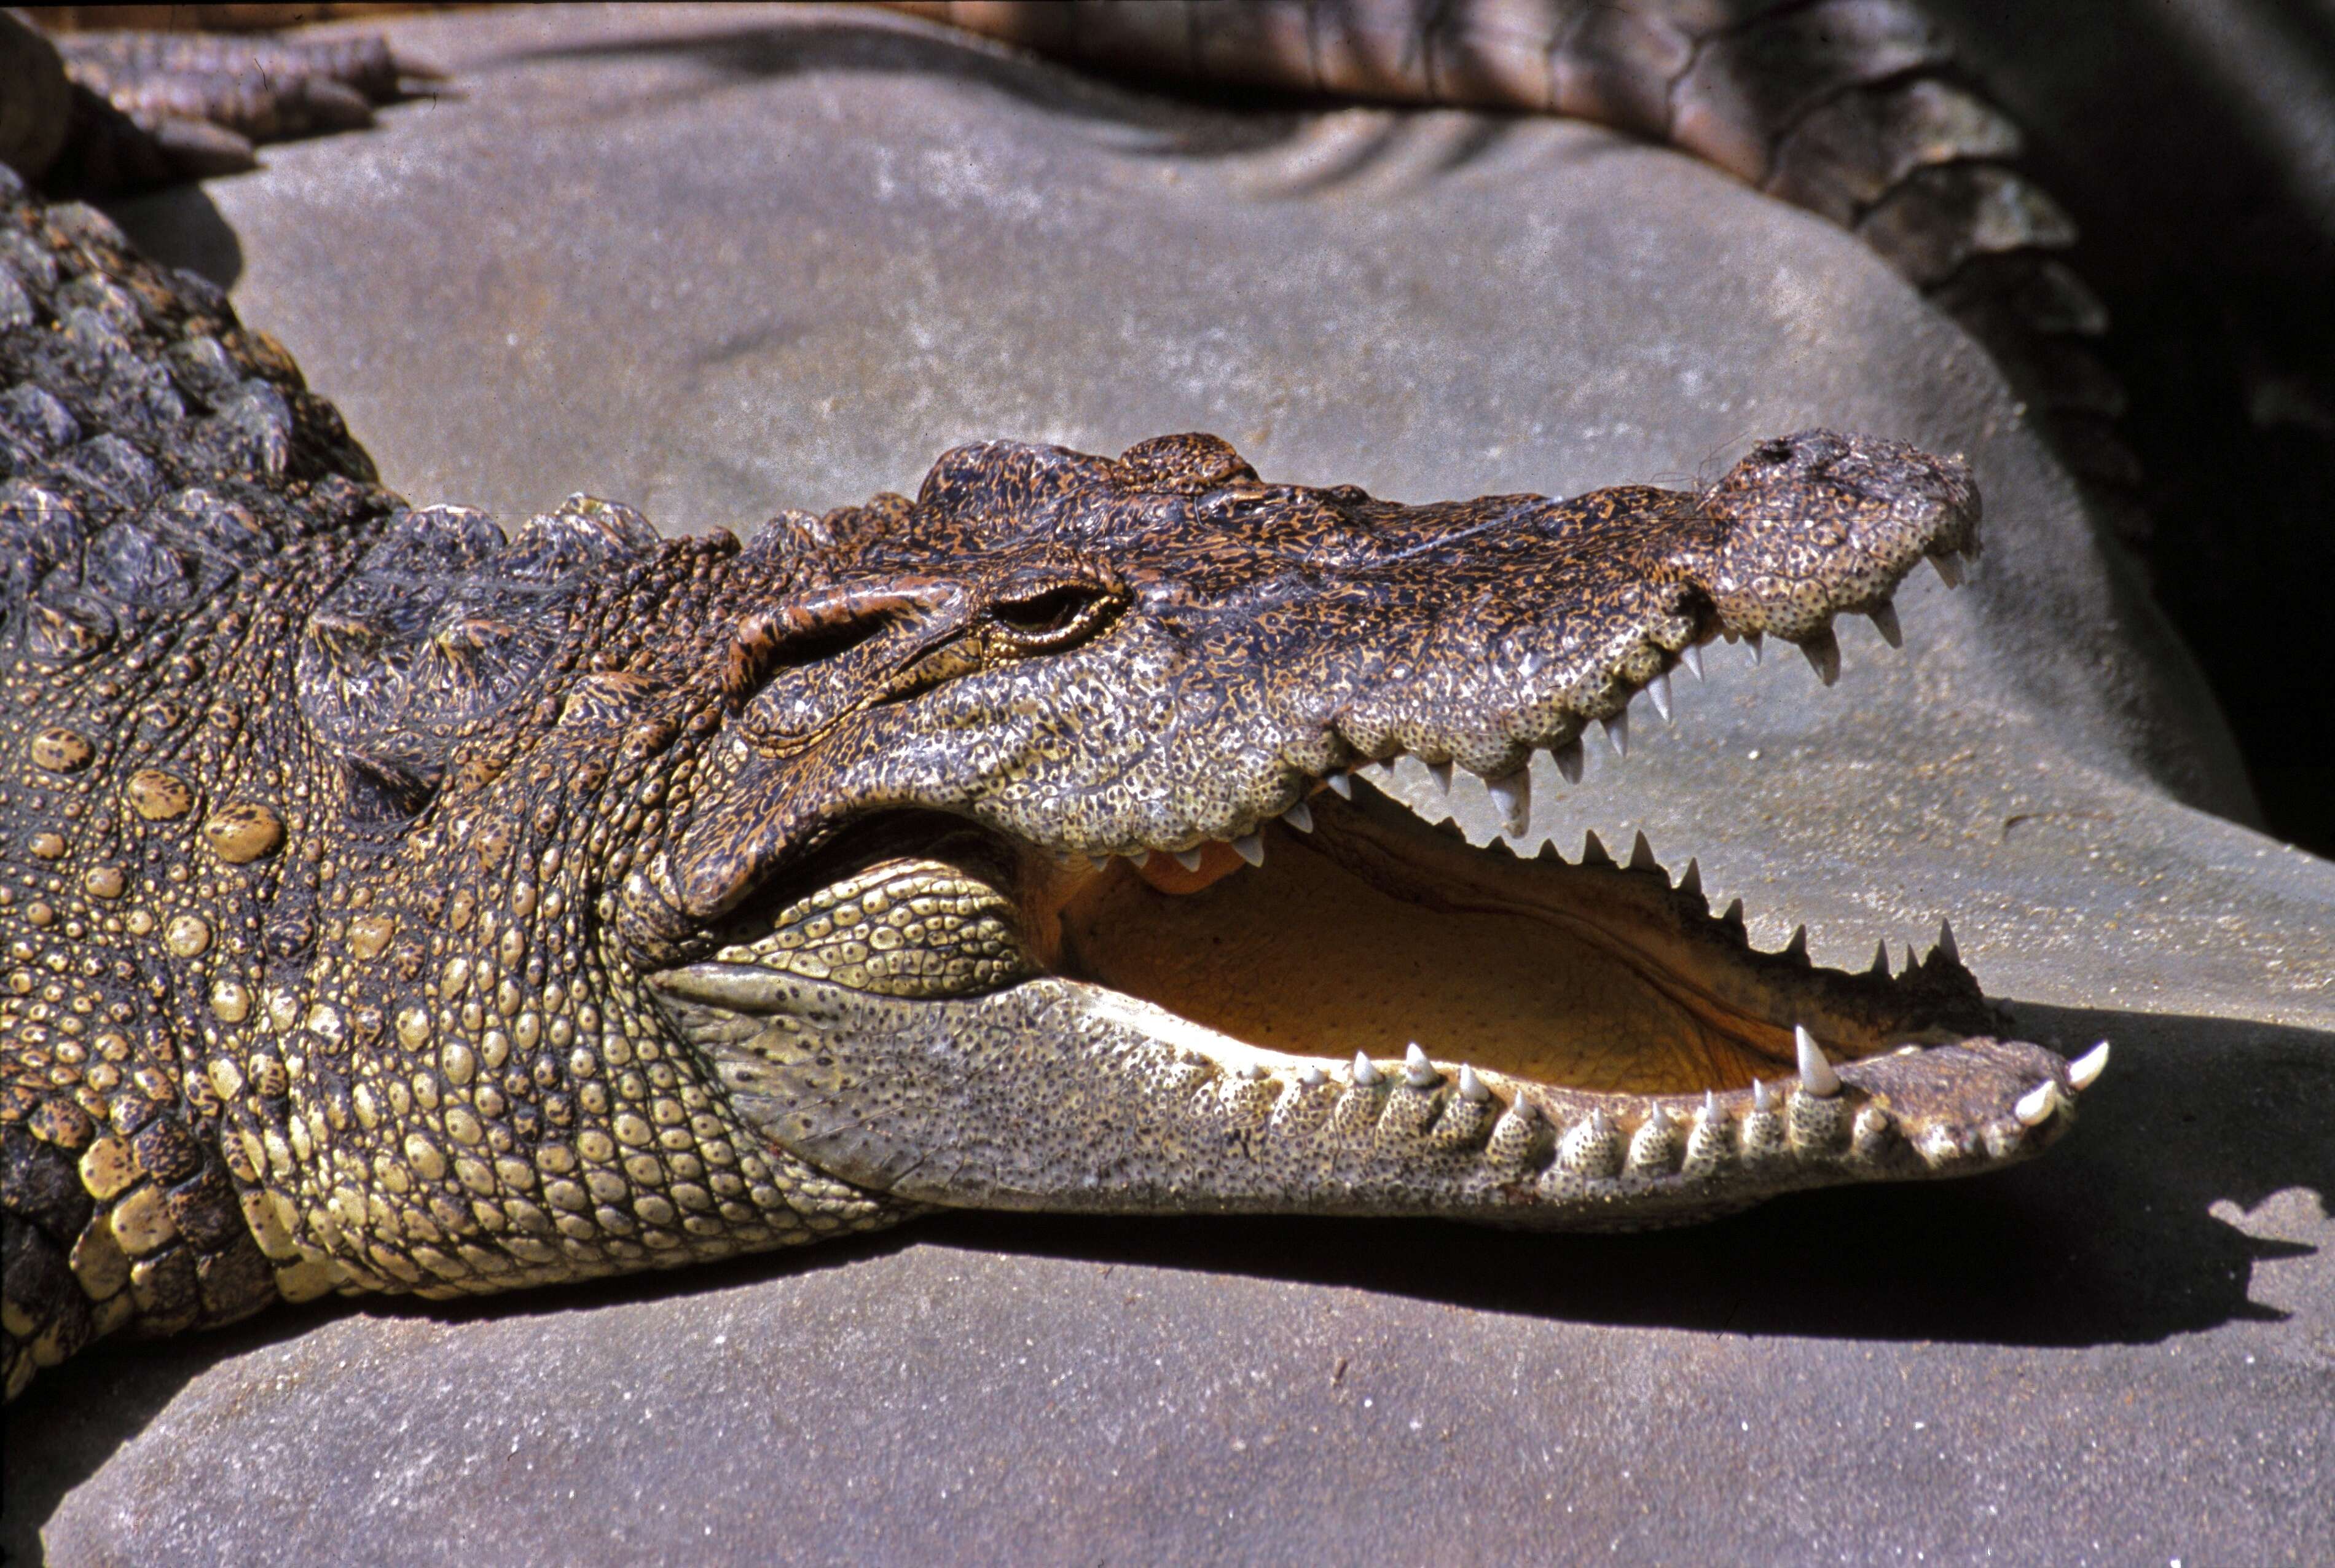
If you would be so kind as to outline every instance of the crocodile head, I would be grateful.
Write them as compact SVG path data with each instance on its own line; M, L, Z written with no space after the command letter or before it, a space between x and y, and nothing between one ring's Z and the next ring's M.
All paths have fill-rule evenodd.
M745 1118L790 1155L858 1188L920 1203L1042 1208L1435 1214L1548 1226L1625 1227L1703 1217L1797 1186L1980 1171L2051 1142L2097 1067L2007 1039L1947 940L1919 965L1850 975L1749 946L1739 910L1710 912L1691 863L1674 878L1642 844L1620 866L1592 837L1574 860L1530 846L1528 764L1577 778L1584 727L1624 725L1629 704L1713 638L1788 638L1830 675L1835 615L1864 612L1894 634L1891 592L1926 556L1951 577L1978 547L1979 500L1965 469L1897 443L1811 431L1765 443L1700 493L1623 487L1562 502L1521 495L1413 508L1342 489L1266 484L1215 437L1164 437L1112 460L999 441L944 456L915 500L772 522L735 563L719 728L665 844L626 876L614 921L668 1025L708 1061ZM1480 776L1508 837L1475 849L1373 787L1397 755Z

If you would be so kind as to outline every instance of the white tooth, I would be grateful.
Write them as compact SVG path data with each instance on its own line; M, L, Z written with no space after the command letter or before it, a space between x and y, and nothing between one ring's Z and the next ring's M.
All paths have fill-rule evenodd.
M1629 868L1634 871L1659 871L1661 867L1644 831L1640 830L1636 835L1629 862Z
M1324 782L1342 799L1351 799L1352 796L1352 783L1351 776L1347 771L1338 770L1326 776Z
M1802 1090L1815 1097L1823 1098L1836 1094L1841 1087L1841 1082L1812 1035L1804 1026L1795 1025L1795 1044Z
M1458 1093L1462 1099L1472 1103L1482 1104L1491 1099L1490 1091L1482 1082L1470 1065L1462 1064L1458 1078Z
M1961 961L1956 943L1948 920L1942 917L1937 950L1944 954L1950 961L1959 964Z
M2069 1079L2077 1091L2086 1089L2098 1078L2107 1063L2110 1053L2110 1043L2103 1039L2089 1051L2069 1064Z
M1381 1081L1382 1076L1364 1053L1358 1051L1353 1063L1352 1079L1354 1085L1362 1088L1373 1087Z
M1510 837L1521 837L1529 829L1530 782L1528 771L1521 769L1505 778L1485 780L1485 788L1493 804L1500 813L1504 827Z
M1903 648L1903 633L1894 605L1884 601L1881 605L1868 613L1877 631L1887 644L1893 648Z
M1295 802L1282 814L1283 820L1300 832L1310 833L1313 831L1314 825L1310 808L1304 800L1301 799Z
M1959 587L1963 580L1962 566L1958 556L1951 554L1929 557L1930 563L1949 589Z
M1745 635L1743 640L1749 654L1750 663L1755 666L1761 664L1763 653L1763 634L1752 633Z
M1173 857L1186 869L1190 872L1196 872L1201 867L1203 853L1199 847L1175 852Z
M1679 892L1698 898L1702 896L1702 885L1698 858L1691 858L1688 866L1679 880L1677 886Z
M1407 1046L1405 1057L1405 1077L1408 1084L1414 1089L1424 1089L1439 1081L1440 1076L1418 1044L1413 1042Z
M1253 867L1262 866L1264 856L1261 837L1257 832L1253 831L1230 840L1235 852Z
M1563 746L1551 750L1552 759L1560 773L1569 783L1577 785L1584 779L1584 752L1578 738Z
M2055 1081L2047 1079L2017 1101L2014 1106L2014 1114L2022 1125L2031 1128L2038 1127L2049 1118L2055 1108L2058 1089Z
M1621 711L1602 721L1604 731L1617 756L1626 756L1628 746L1629 712L1625 706Z
M1453 763L1448 760L1439 763L1425 764L1426 770L1441 791L1448 797L1453 782Z
M1666 724L1674 722L1672 700L1670 681L1666 673L1657 673L1650 681L1645 688L1658 712Z
M1689 643L1680 650L1680 661L1700 682L1705 678L1703 663L1699 645Z
M1704 1120L1713 1122L1719 1121L1723 1114L1715 1090L1707 1089L1700 1114Z
M1261 1080L1267 1076L1267 1070L1262 1063L1251 1062L1238 1070L1236 1076L1244 1080L1252 1081Z
M1298 1079L1299 1084L1307 1089L1320 1088L1326 1080L1326 1074L1317 1066L1310 1063L1301 1070Z
M1755 1079L1752 1086L1754 1113L1766 1114L1772 1111L1772 1094L1765 1080Z

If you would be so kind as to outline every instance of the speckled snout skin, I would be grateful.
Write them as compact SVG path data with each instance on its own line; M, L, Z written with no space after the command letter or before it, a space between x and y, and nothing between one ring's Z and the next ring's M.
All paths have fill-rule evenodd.
M1407 508L1341 489L1267 485L1215 437L1168 436L1108 459L1001 441L946 453L916 497L668 542L625 507L580 498L505 535L479 513L402 502L273 341L239 324L216 289L147 264L89 208L44 206L0 175L0 1176L5 1176L6 1389L112 1331L174 1331L337 1289L450 1296L724 1256L887 1224L929 1204L1453 1213L1558 1223L1629 1224L1720 1211L1795 1185L1981 1167L2040 1147L2074 1086L2055 1056L1984 1037L1984 1006L1950 956L1894 982L1808 973L1705 931L1664 876L1583 866L1775 1002L1935 1048L1803 1073L1788 1097L1735 1085L1699 1101L1591 1095L1485 1066L1328 1064L1255 1050L1051 966L1060 944L1042 925L1092 877L1211 866L1284 814L1360 844L1387 804L1332 802L1352 764L1403 752L1507 779L1537 747L1559 754L1710 637L1787 636L1823 661L1834 614L1875 613L1915 563L1975 551L1979 504L1965 469L1896 443L1812 431L1763 444L1703 494L1635 488ZM1175 1147L1206 1148L1179 1179L1096 1184L1095 1169L1158 1169ZM2048 1126L2008 1109L2059 1084ZM874 1143L840 1131L838 1104L881 1129Z

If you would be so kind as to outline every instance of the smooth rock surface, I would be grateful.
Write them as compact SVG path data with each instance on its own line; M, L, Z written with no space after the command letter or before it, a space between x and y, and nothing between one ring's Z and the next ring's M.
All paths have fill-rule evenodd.
M2117 1049L2076 1132L2043 1162L1981 1182L1822 1195L1666 1236L1550 1239L1413 1224L947 1218L879 1242L474 1309L290 1312L214 1339L101 1353L44 1378L8 1413L8 1539L43 1524L55 1563L792 1560L2311 1562L2335 1538L2335 868L2204 811L2246 809L2219 722L1980 353L1846 237L1681 159L1577 126L1372 111L1258 118L1138 99L887 18L677 9L431 17L392 27L400 46L455 71L460 97L392 111L372 135L270 150L267 170L126 211L148 244L233 278L245 318L279 335L407 493L526 514L586 489L689 530L908 488L954 441L1009 434L1107 450L1167 430L1215 429L1273 478L1358 483L1401 499L1716 474L1749 439L1821 421L1969 452L1988 496L1988 557L1972 588L1908 585L1904 657L1855 628L1828 692L1779 644L1759 671L1714 648L1709 684L1681 681L1675 731L1641 705L1628 760L1598 754L1582 789L1537 779L1535 825L1571 855L1587 828L1621 853L1641 828L1674 870L1694 855L1717 901L1739 895L1768 946L1807 920L1818 960L1863 966L1877 938L1928 948L1939 915L2031 1039ZM1464 779L1451 808L1473 828L1484 800Z

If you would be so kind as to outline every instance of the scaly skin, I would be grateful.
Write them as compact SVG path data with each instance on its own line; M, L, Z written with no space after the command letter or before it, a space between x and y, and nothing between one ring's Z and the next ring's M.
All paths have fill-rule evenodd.
M0 244L0 1143L8 1390L107 1331L172 1332L334 1289L449 1296L713 1258L889 1224L926 1205L1442 1214L1545 1226L1671 1224L1824 1182L1948 1175L2018 1159L2056 1137L2091 1070L1988 1033L1992 1015L1948 951L1898 977L1814 971L1798 953L1762 954L1640 852L1629 868L1468 851L1355 782L1348 769L1404 751L1507 785L1536 747L1558 756L1711 637L1790 637L1825 665L1836 613L1880 615L1906 570L1976 551L1978 501L1965 469L1895 443L1813 431L1763 444L1715 487L1401 507L1349 489L1268 485L1213 436L1162 437L1113 460L1000 441L945 454L916 498L773 518L753 535L664 541L626 508L579 497L505 537L478 513L404 506L272 342L238 325L218 291L138 259L104 218L5 184Z

